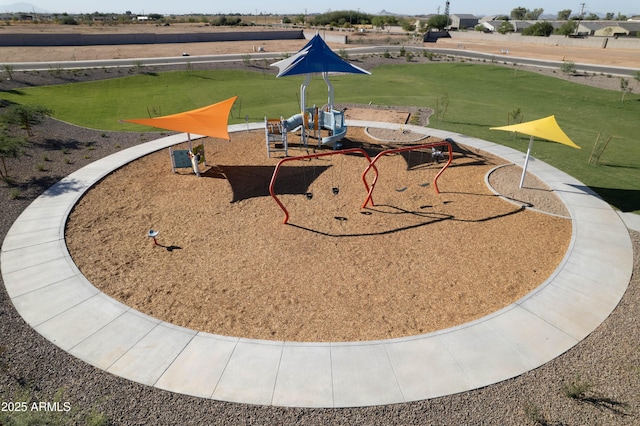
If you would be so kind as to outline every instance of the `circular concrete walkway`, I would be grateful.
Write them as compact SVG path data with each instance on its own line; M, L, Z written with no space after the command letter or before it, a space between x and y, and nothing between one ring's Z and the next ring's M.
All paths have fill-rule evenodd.
M306 343L255 340L203 333L166 323L136 311L100 292L82 275L69 256L64 239L65 222L74 205L89 188L112 171L144 155L187 140L185 134L178 134L130 148L95 162L66 177L35 200L16 221L5 238L0 256L4 284L17 310L36 331L61 348L88 363L116 375L165 390L219 400L254 404L306 407L350 407L399 403L436 397L483 387L521 374L542 365L566 351L592 332L614 310L629 284L633 265L633 251L627 228L616 212L582 183L540 161L532 161L527 169L553 189L569 210L574 230L567 253L556 271L532 293L504 309L473 322L432 333L391 340L344 343ZM521 164L524 156L521 152L482 140L428 128L405 126L407 130L453 140ZM350 126L398 129L400 125L350 120ZM230 126L230 131L247 130L247 125ZM263 123L252 123L249 128L260 129Z

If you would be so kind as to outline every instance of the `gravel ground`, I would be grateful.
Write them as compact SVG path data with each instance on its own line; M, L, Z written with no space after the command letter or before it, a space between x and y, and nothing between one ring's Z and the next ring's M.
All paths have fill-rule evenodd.
M97 369L69 355L43 338L24 322L14 308L2 284L0 291L0 399L4 411L0 411L0 424L10 424L10 417L32 420L31 424L48 424L45 419L73 424L153 425L240 424L297 424L301 425L350 424L403 424L580 425L634 425L639 423L640 407L640 233L630 232L634 249L634 273L627 292L612 315L589 336L569 351L541 367L517 377L482 389L424 401L386 406L342 409L295 409L227 403L174 394L127 381ZM48 119L34 128L35 134L19 164L14 161L7 162L13 181L0 183L0 240L4 238L10 226L24 208L41 192L63 176L105 155L156 137L152 134L122 134L87 130ZM0 90L8 90L26 85L81 81L115 76L101 69L74 74L69 73L16 76L16 81L2 81ZM9 402L68 402L72 410L46 414L35 411L18 415L8 414ZM576 391L574 397L567 396L568 390ZM364 61L358 65L374 66Z

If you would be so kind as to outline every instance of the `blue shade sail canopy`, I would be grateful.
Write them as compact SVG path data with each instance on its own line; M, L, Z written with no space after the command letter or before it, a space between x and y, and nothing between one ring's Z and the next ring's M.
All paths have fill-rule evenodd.
M319 34L317 34L299 51L290 57L272 64L271 65L279 68L278 77L319 73L342 73L369 74L371 73L346 61L332 51Z
M280 68L277 77L300 75L305 75L305 79L301 85L300 92L300 109L303 114L306 108L306 90L311 80L311 75L321 73L325 82L328 87L328 97L327 106L328 110L332 110L334 102L334 92L333 87L328 78L329 73L349 73L371 75L369 72L346 61L332 51L318 33L298 52L290 57L270 65Z

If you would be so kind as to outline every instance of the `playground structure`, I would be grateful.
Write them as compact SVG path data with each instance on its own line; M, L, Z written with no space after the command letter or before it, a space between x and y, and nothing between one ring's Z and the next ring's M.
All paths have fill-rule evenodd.
M334 149L340 149L339 141L343 139L346 134L347 130L344 117L344 112L331 109L328 104L321 108L314 106L310 108L306 108L303 112L296 114L283 121L284 129L289 132L294 132L299 130L301 133L301 143L306 147L310 138L315 138L318 142L318 147L325 145L331 146ZM322 130L327 131L329 135L322 137Z
M285 127L283 118L269 118L265 117L265 130L266 146L268 157L271 157L271 152L283 151L286 158L288 155L288 142L287 131Z
M432 149L432 158L436 158L436 161L443 157L442 151L435 149L443 146L447 148L447 160L439 172L434 176L433 183L434 190L436 194L440 193L437 183L438 179L444 172L452 162L453 155L451 141L447 139L442 141L432 143L388 149L383 151L376 155L367 168L363 171L363 179L371 169L376 170L375 176L371 184L368 188L368 192L367 197L361 207L362 208L366 208L369 204L374 207L373 195L379 175L375 166L379 159L388 155L392 155L404 152L408 152L426 149ZM402 192L402 189L398 189L397 192Z
M354 65L344 60L329 48L319 34L316 34L300 51L290 57L270 65L280 68L277 77L300 75L306 76L300 88L300 113L294 115L285 121L287 131L301 130L301 141L304 146L308 144L307 139L311 134L318 139L318 146L329 145L336 149L340 148L339 142L347 132L343 111L334 110L334 89L329 79L329 73L337 73L370 74L369 72ZM313 74L321 74L328 88L327 104L320 109L315 107L307 108L306 103L306 92ZM329 134L325 138L321 136L321 130L327 130Z
M361 154L370 166L371 164L371 159L368 153L363 148L349 148L351 149L338 150L301 156L284 158L278 162L274 170L269 186L269 192L271 196L276 202L285 214L283 224L287 224L289 219L289 213L287 209L275 193L275 185L279 173L283 164L288 162L308 160L323 157L352 154ZM369 190L369 185L366 180L366 175L362 173L362 179L365 190L368 194ZM377 167L372 167L377 179ZM367 167L368 171L371 167ZM310 198L308 194L306 198Z
M294 132L300 132L302 146L308 147L309 139L314 138L318 141L318 148L324 145L330 146L335 150L341 148L340 140L346 135L347 127L345 123L344 112L331 109L326 106L322 108L313 107L305 109L305 110L286 119L282 118L269 118L265 117L265 131L266 145L268 157L271 157L271 153L277 151L283 151L285 156L288 156L288 138L287 133ZM325 130L328 134L323 136Z
M368 153L362 148L352 148L312 154L294 157L290 157L284 158L278 162L274 170L269 186L269 192L272 197L285 214L282 224L287 224L290 217L290 213L276 194L274 187L281 169L282 165L289 162L309 160L323 157L340 155L359 154L367 161L367 165L361 174L361 177L366 194L366 198L360 208L364 209L369 206L375 206L373 199L373 193L379 178L380 173L376 164L380 158L390 155L407 152L430 149L432 158L439 162L444 156L441 151L435 148L447 147L447 159L443 166L434 177L433 182L434 190L436 194L440 193L437 183L438 179L451 164L453 155L451 141L447 139L442 141L418 145L400 147L383 150L372 159ZM370 184L366 178L370 171L373 171L374 175ZM339 188L331 188L335 196L338 192ZM310 199L310 193L306 192L307 198Z

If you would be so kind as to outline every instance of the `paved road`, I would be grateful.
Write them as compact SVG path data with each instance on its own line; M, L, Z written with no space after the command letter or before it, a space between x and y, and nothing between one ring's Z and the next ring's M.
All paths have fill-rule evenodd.
M158 58L89 60L46 62L27 62L5 63L4 66L10 66L16 71L39 71L55 69L75 69L125 67L132 67L139 66L187 64L242 61L247 59L254 60L281 60L286 53L280 52L258 52L249 54L228 54L193 56L162 57ZM467 50L436 48L429 48L405 46L406 50L421 54L425 50L438 54L477 59L495 60L497 55ZM638 69L630 68L576 63L576 71L608 74L618 76L625 76L632 77ZM509 56L500 58L500 62L513 63L532 66L554 68L559 69L562 63L561 61L551 61ZM382 54L387 51L393 53L398 52L402 47L396 46L377 46L350 48L345 50L349 56L355 56L373 54Z

